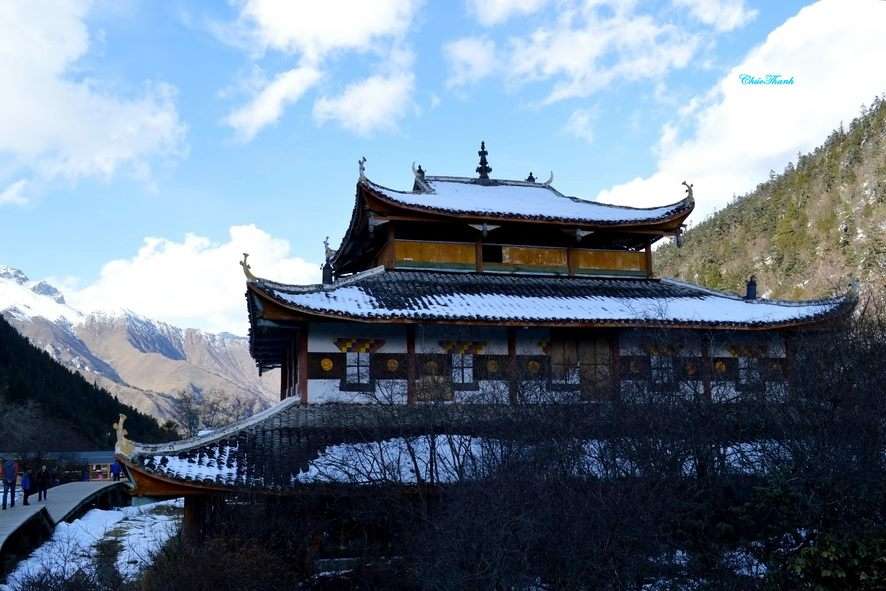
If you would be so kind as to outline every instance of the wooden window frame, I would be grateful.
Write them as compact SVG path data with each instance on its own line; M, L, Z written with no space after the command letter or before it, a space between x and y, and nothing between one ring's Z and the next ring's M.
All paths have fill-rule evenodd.
M450 353L449 364L449 373L453 390L460 391L478 390L479 386L476 369L476 355L473 353L461 352L463 353ZM470 358L470 369L464 362L465 358ZM461 374L461 380L457 381L455 378L457 372ZM470 380L465 380L467 370L469 373Z
M375 390L375 379L372 373L372 353L366 352L350 351L345 353L344 373L341 379L340 388L341 391L359 392L370 392ZM351 381L349 375L349 368L356 366L359 380L359 369L366 366L366 373L368 380L365 382L361 381ZM356 365L350 362L352 356L356 356ZM365 364L360 361L365 356Z

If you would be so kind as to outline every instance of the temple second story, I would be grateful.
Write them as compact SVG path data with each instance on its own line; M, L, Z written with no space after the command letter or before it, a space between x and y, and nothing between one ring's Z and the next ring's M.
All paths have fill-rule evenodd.
M414 182L411 190L395 190L373 182L366 176L362 160L353 214L344 239L338 251L328 250L326 281L380 266L390 269L465 271L495 273L530 273L575 276L628 276L651 277L653 270L651 245L664 236L679 236L684 221L694 207L691 185L685 185L687 193L684 199L652 208L637 208L604 204L561 194L553 185L553 175L541 182L530 171L525 180L493 179L483 143L476 177L432 176L413 166Z

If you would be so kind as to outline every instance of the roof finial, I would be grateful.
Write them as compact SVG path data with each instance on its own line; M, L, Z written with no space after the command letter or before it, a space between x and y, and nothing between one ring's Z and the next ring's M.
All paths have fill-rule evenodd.
M249 254L244 252L243 255L243 259L240 263L248 282L254 282L258 279L251 271L251 267L247 262Z
M481 141L481 146L478 155L480 156L479 165L475 170L479 175L479 179L484 180L489 180L489 173L493 170L488 164L487 157L488 153L485 147L485 141Z
M361 179L365 178L365 164L367 160L365 156L363 156L358 162L359 174L359 178Z
M526 182L533 183L537 182L532 172L530 170L530 172L527 178L526 177Z
M690 201L694 201L693 190L693 188L694 184L688 184L685 180L681 182L686 188L687 193L687 197Z
M415 180L413 190L415 192L429 193L433 191L425 180L425 171L420 165L416 168L414 161L412 164L412 170Z
M549 177L543 184L546 186L550 186L554 179L554 175L553 171L550 171L550 173Z

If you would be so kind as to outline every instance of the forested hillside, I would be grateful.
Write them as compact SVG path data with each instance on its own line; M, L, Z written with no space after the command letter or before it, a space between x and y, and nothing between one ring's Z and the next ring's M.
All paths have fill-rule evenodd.
M797 162L788 163L782 174L770 173L770 179L708 219L687 231L683 247L679 249L673 244L663 246L656 254L656 271L659 275L678 277L714 288L741 291L748 275L756 274L762 295L769 297L798 298L820 297L844 289L849 278L854 277L870 288L881 289L886 285L886 112L886 98L876 98L870 108L862 106L861 113L845 130L842 126L810 154L798 155Z
M169 435L155 420L119 402L107 392L92 385L82 377L55 362L48 354L35 348L0 316L0 448L9 451L63 451L74 448L95 448L110 449L115 444L112 425L120 412L127 415L126 427L132 439L147 442L164 440Z

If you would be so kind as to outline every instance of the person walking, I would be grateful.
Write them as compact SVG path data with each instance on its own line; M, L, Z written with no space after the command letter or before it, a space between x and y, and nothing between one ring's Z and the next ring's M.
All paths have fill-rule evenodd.
M35 478L38 495L38 501L42 501L45 502L47 497L47 492L52 480L52 476L48 470L46 465L42 465Z
M31 475L30 470L26 465L22 472L21 484L23 495L23 505L26 506L30 505L28 500L30 495L32 491L32 479Z
M14 508L15 504L16 484L18 473L18 467L15 461L11 459L0 458L2 462L3 476L3 487L2 510L6 510L7 506L7 495L10 494L10 508Z

